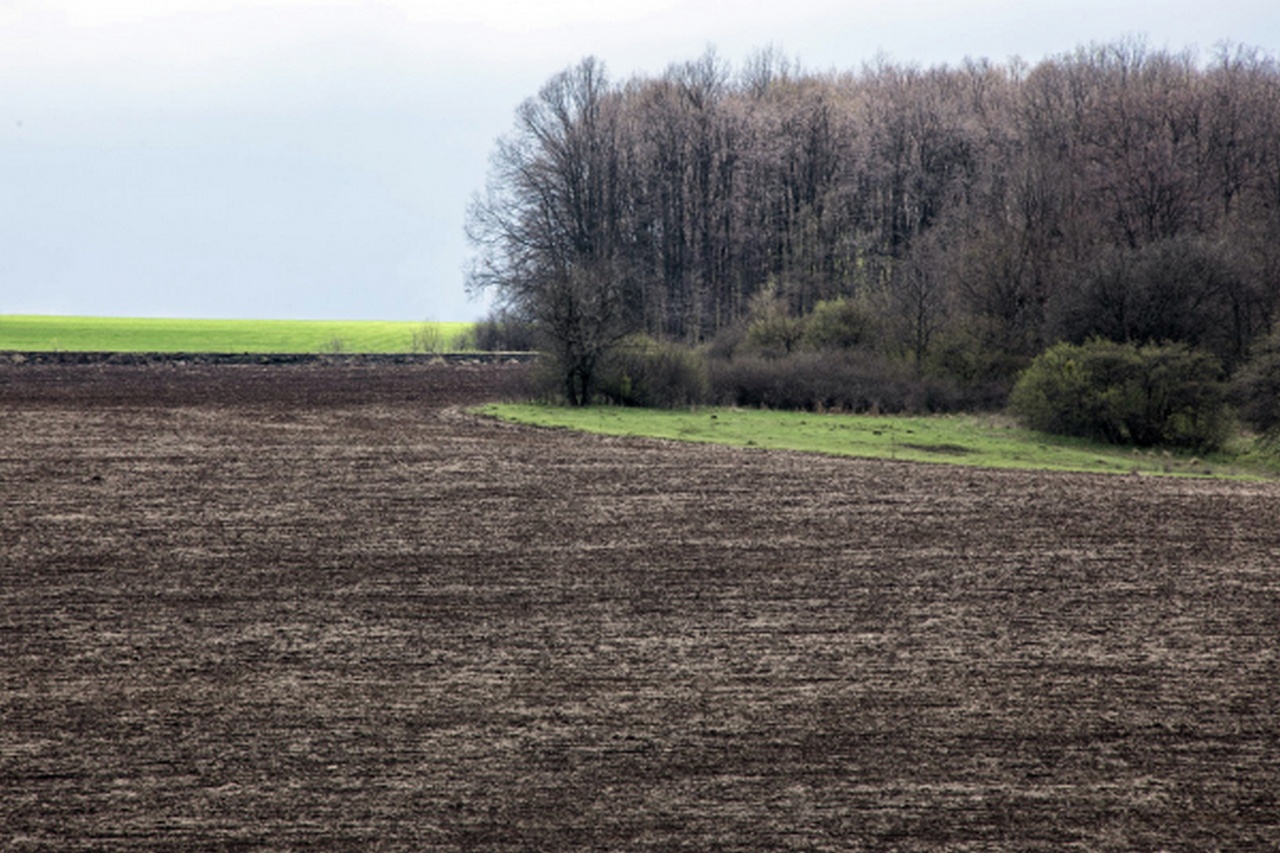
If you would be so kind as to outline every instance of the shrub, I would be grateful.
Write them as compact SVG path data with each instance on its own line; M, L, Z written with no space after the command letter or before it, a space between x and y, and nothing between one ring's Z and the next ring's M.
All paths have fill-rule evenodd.
M1229 422L1220 365L1212 355L1181 345L1153 345L1142 347L1096 339L1082 345L1058 344L1037 357L1020 377L1010 397L1009 410L1027 426L1043 432L1082 437L1117 444L1178 447L1211 450L1219 447L1226 438Z
M717 360L727 360L742 352L746 351L745 344L748 325L746 319L743 318L722 328L706 343L704 351L708 359Z
M1017 377L1030 363L1030 357L1020 355L1006 342L997 341L1000 331L990 318L963 316L935 334L924 362L925 369L936 375L944 375L963 383L1001 382L1011 388Z
M567 401L563 379L564 367L553 355L542 354L528 366L519 384L513 383L511 389L522 393L513 399L523 399L543 403L564 405Z
M1243 421L1264 436L1272 446L1280 448L1280 333L1276 333L1256 347L1250 359L1233 379L1231 392Z
M730 405L795 410L835 410L855 412L875 411L888 413L953 411L962 405L962 398L953 386L944 382L919 378L906 363L892 361L876 354L857 351L844 353L800 352L785 358L739 357L732 360L710 360L711 399Z
M661 408L678 408L705 402L708 392L707 370L702 357L693 350L676 344L659 342L645 336L634 336L623 341L608 357L601 371L599 390L606 400L619 405Z
M476 341L476 327L472 325L455 334L451 341L448 344L448 348L456 352L468 352L477 350Z
M997 411L1007 406L1009 395L1019 374L1028 366L1030 359L1011 352L993 342L990 322L979 318L966 318L965 322L958 323L936 335L923 365L924 370L927 374L947 381L962 389L967 407L987 411Z
M535 329L532 323L502 312L495 311L476 323L473 332L475 349L488 352L532 352L539 348Z
M801 318L793 316L784 300L775 296L772 289L760 292L752 299L743 346L755 354L775 358L779 358L789 354L799 345L805 330L805 321Z
M438 323L428 321L422 323L411 332L411 351L417 353L436 354L444 351L445 343L443 331Z
M809 348L823 350L844 350L872 346L877 336L877 321L872 312L864 305L851 299L832 299L818 302L805 320L802 341Z

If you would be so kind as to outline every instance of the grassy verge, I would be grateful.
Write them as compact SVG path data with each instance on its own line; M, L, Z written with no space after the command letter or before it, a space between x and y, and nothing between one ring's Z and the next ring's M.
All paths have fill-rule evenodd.
M397 353L457 350L474 324L462 322L220 320L86 317L27 315L0 315L0 350L45 351L277 353Z
M1280 471L1242 447L1206 458L1121 448L1041 434L1019 428L1002 416L879 417L715 408L677 411L599 407L577 409L531 404L494 404L480 408L480 412L509 421L547 427L559 427L612 435L637 436L762 448L798 450L832 455L1018 469L1198 476L1275 477Z

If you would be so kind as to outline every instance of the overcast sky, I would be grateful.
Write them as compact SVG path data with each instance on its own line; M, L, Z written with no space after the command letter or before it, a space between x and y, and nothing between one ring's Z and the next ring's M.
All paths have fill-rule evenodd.
M1206 56L1223 40L1280 51L1280 5L1274 0L1064 0L1055 4L1036 0L574 0L0 0L0 312L230 318L470 320L486 309L465 297L463 269L470 252L462 231L468 201L483 185L494 140L511 127L515 108L553 74L592 54L604 60L612 78L661 73L669 64L697 58L709 45L736 68L755 49L772 45L810 70L855 69L878 55L927 66L976 57L1035 60L1136 33L1156 48L1197 48Z

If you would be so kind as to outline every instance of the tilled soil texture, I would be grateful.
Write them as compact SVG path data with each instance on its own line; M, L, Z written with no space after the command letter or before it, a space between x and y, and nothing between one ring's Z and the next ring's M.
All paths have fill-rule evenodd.
M1280 847L1280 487L1274 484L1012 473L594 437L501 425L465 413L520 368L499 366L23 366L0 367L0 843L6 849L623 849L1272 850Z

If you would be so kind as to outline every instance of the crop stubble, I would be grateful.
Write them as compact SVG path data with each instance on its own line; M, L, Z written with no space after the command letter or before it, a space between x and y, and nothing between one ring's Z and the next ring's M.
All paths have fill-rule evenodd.
M16 849L380 847L410 849L1273 849L1280 845L1280 532L1280 488L1267 484L998 472L588 436L492 423L465 413L518 366L0 366L0 847Z

